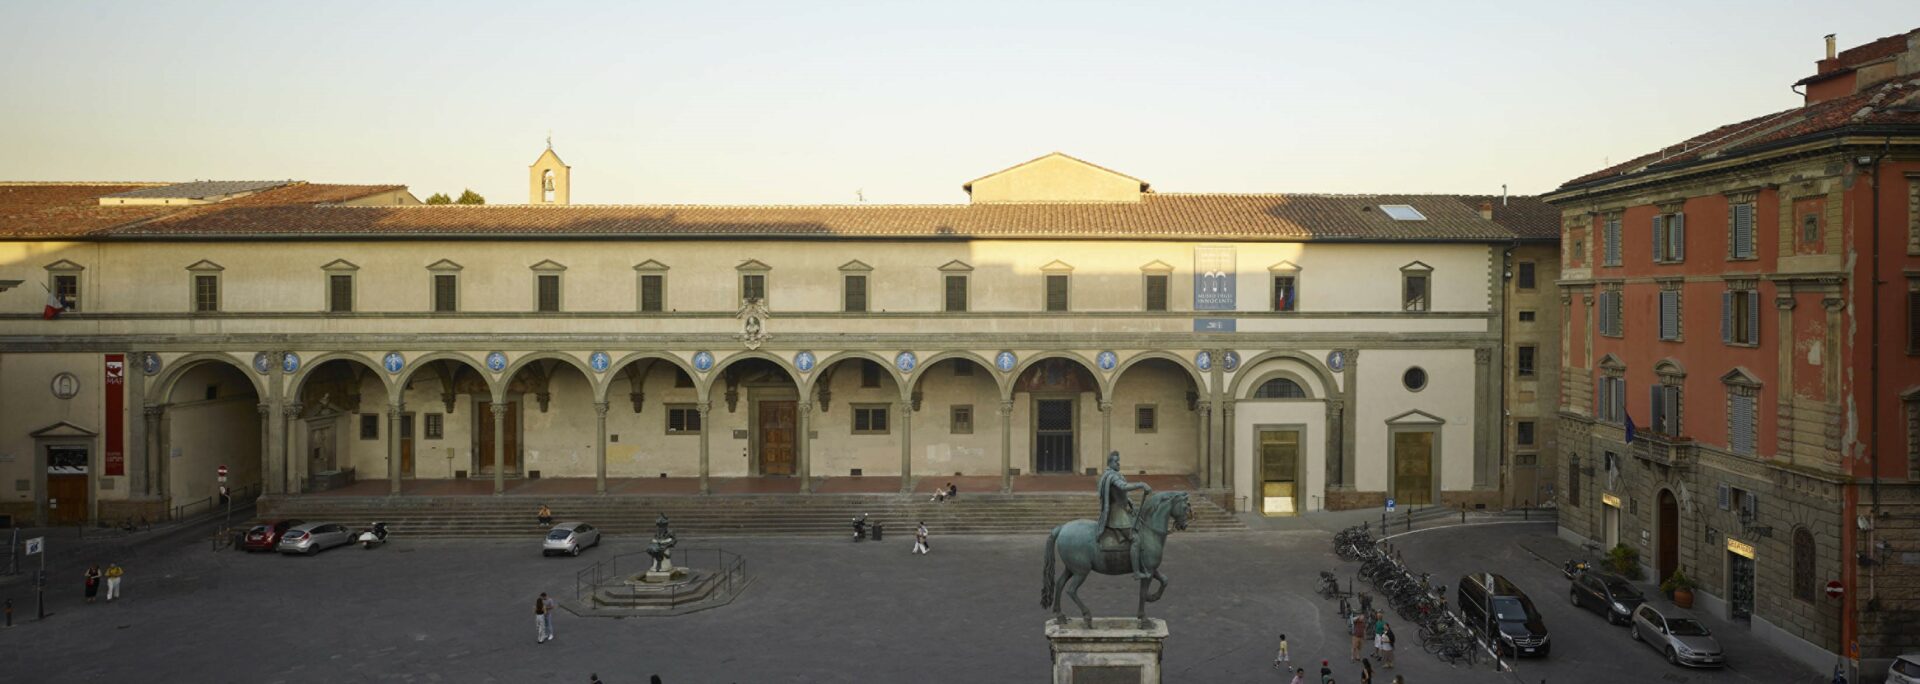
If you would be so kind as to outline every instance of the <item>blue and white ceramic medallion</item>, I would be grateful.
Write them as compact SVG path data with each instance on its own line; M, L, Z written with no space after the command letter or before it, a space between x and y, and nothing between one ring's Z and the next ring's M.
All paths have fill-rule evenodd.
M256 371L262 374L269 373L272 367L269 355L265 352L257 352L253 359L253 366Z
M611 363L610 355L603 351L595 351L589 355L589 365L596 373L603 373L607 371Z
M1197 353L1195 357L1195 363L1198 369L1202 371L1210 371L1213 364L1212 354L1208 351L1203 350Z
M902 373L911 373L917 364L917 358L913 352L909 351L904 351L897 354L894 360L896 366Z
M715 362L713 355L707 351L699 351L694 354L692 358L693 364L697 371L704 373L712 369Z
M998 369L1004 373L1011 373L1017 365L1017 357L1012 351L1000 351L995 358L995 364Z
M1228 350L1222 355L1222 366L1224 370L1230 372L1236 370L1240 363L1240 356L1236 351Z
M148 352L143 354L142 364L144 372L148 375L155 375L161 370L162 366L160 356L156 353Z
M801 351L796 354L794 358L795 367L802 373L810 373L815 367L817 360L815 355L810 351Z
M383 357L382 366L391 374L398 374L406 365L405 357L400 352L389 352Z
M297 372L300 366L300 358L297 353L291 352L285 352L282 358L282 369L285 374L292 374Z
M488 354L485 359L486 367L491 371L497 373L501 372L507 367L508 361L507 357L503 352L495 351Z
M1343 350L1334 350L1329 352L1326 358L1328 367L1335 372L1340 372L1344 370L1346 358Z
M1117 367L1117 354L1112 351L1102 351L1096 357L1096 363L1101 370L1111 372Z

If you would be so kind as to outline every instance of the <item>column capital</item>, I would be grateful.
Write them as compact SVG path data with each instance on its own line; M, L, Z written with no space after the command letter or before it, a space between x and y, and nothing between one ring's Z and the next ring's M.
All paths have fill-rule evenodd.
M1221 402L1221 408L1224 415L1229 416L1233 415L1237 401L1233 399L1223 399Z
M1097 408L1100 412L1105 413L1111 412L1115 403L1110 400L1102 400L1098 402Z
M796 413L803 415L810 414L813 408L812 402L804 401L800 401L796 403Z
M405 411L405 407L404 402L388 405L387 412L391 420L399 420ZM505 406L495 406L498 410L504 412Z
M270 403L262 402L257 404L257 411L262 418L269 416L272 412L272 406Z
M1797 298L1791 295L1782 295L1775 298L1776 308L1782 310L1792 310L1796 308L1797 304Z
M1212 402L1209 400L1197 400L1195 410L1204 416L1210 414L1212 409Z
M497 402L490 405L490 410L495 417L501 417L505 415L508 410L507 404Z
M999 402L998 413L1003 418L1011 416L1014 410L1015 401L1010 400L1003 400Z
M700 402L695 404L695 408L704 416L712 411L712 404L711 400L706 402ZM703 426L703 433L705 432L704 425Z
M1825 309L1830 312L1837 312L1846 308L1846 299L1841 297L1828 297L1821 300Z
M604 419L608 415L610 408L610 402L600 401L598 402L594 402L594 408L597 415L600 419Z
M303 404L296 402L283 405L282 410L284 415L288 418L298 418L304 408Z
M165 405L150 405L143 408L143 412L148 419L157 419L164 415L165 409Z

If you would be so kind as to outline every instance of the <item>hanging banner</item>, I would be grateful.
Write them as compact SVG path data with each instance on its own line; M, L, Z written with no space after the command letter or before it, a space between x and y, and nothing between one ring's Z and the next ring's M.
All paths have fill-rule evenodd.
M124 422L125 355L121 354L107 354L105 358L105 447L103 460L104 476L116 477L125 475Z
M1236 255L1234 246L1195 246L1194 251L1194 311L1228 311L1236 309L1235 285L1236 265Z

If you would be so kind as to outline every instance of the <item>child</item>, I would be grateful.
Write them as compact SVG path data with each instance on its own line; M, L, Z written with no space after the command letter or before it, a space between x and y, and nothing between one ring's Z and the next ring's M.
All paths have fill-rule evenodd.
M1297 668L1293 669L1294 675L1289 684L1305 684L1306 669L1302 668Z
M1288 645L1286 636L1283 632L1279 638L1278 650L1274 662L1274 667L1291 669L1290 666L1282 664L1290 662Z

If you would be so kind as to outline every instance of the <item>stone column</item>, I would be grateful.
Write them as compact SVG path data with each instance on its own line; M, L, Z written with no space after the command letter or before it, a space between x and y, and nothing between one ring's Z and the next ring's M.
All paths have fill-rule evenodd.
M504 402L496 400L490 406L493 425L493 435L492 450L494 478L494 495L502 495L504 491L504 445L505 427L504 422L508 409Z
M1351 490L1357 487L1357 424L1354 418L1357 407L1357 367L1361 349L1349 348L1344 351L1345 361L1341 379L1341 387L1340 424L1329 428L1339 430L1342 436L1338 454L1329 454L1329 459L1338 459L1339 486Z
M388 410L389 421L388 432L388 472L390 495L399 495L401 491L401 425L404 408L404 404L395 402L389 405Z
M812 403L807 401L798 401L796 405L796 418L797 432L796 436L797 472L800 479L800 488L802 493L812 493L810 461L810 418Z
M1341 468L1343 460L1344 442L1344 402L1338 398L1325 401L1326 460L1328 469L1325 481L1321 483L1322 499L1322 508L1329 510L1326 499L1328 492L1342 485L1343 472Z
M902 493L912 492L912 451L911 426L913 407L911 401L902 401L897 404L902 417L900 421L901 435L900 443L901 471L901 482L900 489Z
M298 425L297 421L304 407L300 402L284 404L281 411L282 435L286 442L283 446L284 453L288 454L286 465L288 473L284 491L296 494L304 489L301 485L306 461L303 449L300 449L294 435L294 428Z
M145 424L145 434L144 455L145 467L150 474L145 483L144 493L148 495L158 494L164 498L165 456L161 436L161 423L165 409L164 404L146 406L144 410Z
M699 435L699 466L700 494L710 494L710 458L709 449L711 432L713 428L710 421L711 415L711 402L701 402L695 405L700 416L701 428Z
M596 420L597 428L596 455L596 494L607 494L607 416L610 406L608 402L601 401L593 403L597 416Z
M1196 484L1204 488L1211 486L1210 460L1208 459L1207 448L1209 437L1208 433L1211 423L1211 401L1201 400L1196 403L1197 418L1196 431L1197 442L1196 457Z
M997 412L1000 419L1001 435L1001 456L1002 493L1008 493L1012 492L1011 467L1011 447L1012 443L1011 426L1011 418L1014 407L1014 402L1010 400L1001 400Z
M274 408L270 403L262 402L257 404L257 411L260 418L260 452L262 456L261 485L263 493L280 491L275 473L267 467L271 462L269 456L272 452L271 445L275 432L272 428L275 413Z
M1225 488L1231 486L1224 480L1225 468L1221 455L1221 437L1225 429L1220 423L1224 411L1211 411L1207 427L1206 453L1209 465L1208 480L1210 488ZM1211 351L1212 359L1209 394L1213 406L1219 407L1224 406L1224 367L1225 349L1216 349Z
M269 396L262 398L262 402L270 413L263 417L263 449L261 455L264 462L261 472L263 493L286 493L287 457L284 440L284 421L270 419L286 403L284 363L286 351L268 353L271 366L268 386Z
M1109 400L1100 400L1096 406L1102 417L1101 450L1098 457L1098 461L1103 470L1108 454L1112 454L1112 418L1113 402Z
M1227 398L1222 401L1221 467L1223 475L1223 486L1230 490L1235 490L1237 484L1234 478L1234 469L1236 457L1234 450L1234 440L1236 432L1235 419L1235 399Z

